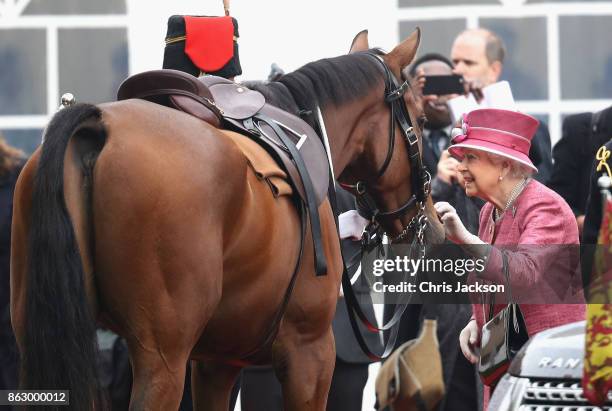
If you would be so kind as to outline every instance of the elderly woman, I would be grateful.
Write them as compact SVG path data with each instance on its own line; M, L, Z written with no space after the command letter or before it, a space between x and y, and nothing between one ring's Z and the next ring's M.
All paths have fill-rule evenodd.
M529 336L546 329L585 318L585 309L580 289L569 291L567 285L576 284L576 279L566 278L576 274L568 265L578 260L559 258L559 253L574 248L565 246L560 249L558 245L579 245L577 225L571 209L559 195L530 177L537 170L528 157L531 140L538 126L538 121L533 117L517 112L493 109L479 109L465 116L462 128L454 132L453 144L449 149L450 153L461 162L457 169L464 181L466 195L479 197L487 202L480 212L480 224L478 237L466 230L453 207L447 203L439 203L435 205L449 239L463 247L470 254L487 259L486 270L475 274L476 280L506 285L512 292L515 300L528 300L529 304L519 304ZM485 322L483 306L474 304L472 318L460 334L460 346L466 358L474 364L478 359L477 352L482 327ZM502 247L513 251L505 251L508 262L509 280L504 277L502 269ZM494 313L499 312L505 305L494 305ZM579 304L550 304L560 301ZM485 389L485 405L488 399L488 389ZM535 300L549 304L532 304Z

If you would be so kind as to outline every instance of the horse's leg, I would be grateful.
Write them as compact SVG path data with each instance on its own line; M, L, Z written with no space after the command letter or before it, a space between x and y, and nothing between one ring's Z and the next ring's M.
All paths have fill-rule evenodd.
M165 356L160 352L145 350L140 347L131 346L130 351L133 368L133 383L129 411L152 410L178 410L184 387L187 358Z
M342 272L339 244L329 203L325 201L319 208L324 246L328 267L327 276L315 276L312 264L312 242L309 231L306 239L302 264L295 288L273 347L273 366L283 389L285 410L306 410L321 411L325 410L335 362L335 346L331 324L335 311L339 289L340 277Z
M316 340L305 343L303 336L297 330L285 331L282 341L282 347L275 348L273 363L277 376L281 382L283 393L285 410L306 411L304 410L325 411L335 363L335 350L333 334L331 330Z
M192 361L192 393L194 410L199 411L228 411L230 403L230 395L235 381L240 371L240 368L225 364L214 362L210 362Z

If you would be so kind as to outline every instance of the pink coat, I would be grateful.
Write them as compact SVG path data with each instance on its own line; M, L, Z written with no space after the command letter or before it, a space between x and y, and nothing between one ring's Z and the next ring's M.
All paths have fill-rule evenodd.
M532 180L497 224L493 222L493 203L488 203L481 209L479 236L486 243L499 246L506 245L510 246L508 254L510 281L514 298L520 302L522 297L531 302L544 300L547 304L519 304L524 317L529 335L560 325L585 319L585 308L579 268L579 243L578 230L575 218L569 206L559 195L537 181ZM502 272L502 258L499 248L492 248L485 271L478 277L500 284L507 284ZM473 304L473 310L479 329L483 328L484 319L482 304ZM495 305L495 313L499 312L506 304ZM574 303L572 304L550 304L558 301ZM569 270L570 264L575 270ZM566 247L573 244L577 247Z

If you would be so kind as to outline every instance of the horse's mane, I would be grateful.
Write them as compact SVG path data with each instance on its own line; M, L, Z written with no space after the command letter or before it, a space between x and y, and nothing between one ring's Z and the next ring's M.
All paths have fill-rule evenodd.
M253 82L245 83L248 87L261 92L269 103L297 115L300 110L310 111L314 109L317 102L322 110L330 105L338 106L350 102L366 95L377 84L382 80L383 73L380 65L371 57L364 52L357 53L319 60L308 64L291 73L282 76L277 82ZM380 54L380 50L374 49L370 53Z

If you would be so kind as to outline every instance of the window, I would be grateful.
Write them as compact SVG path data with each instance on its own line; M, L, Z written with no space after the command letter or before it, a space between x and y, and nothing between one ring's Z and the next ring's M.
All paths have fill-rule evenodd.
M609 40L610 30L612 26L612 16L562 16L559 23L560 39L559 43L561 66L561 98L574 99L612 98L612 45Z
M449 58L453 41L457 34L466 28L466 23L465 19L452 19L449 20L413 21L401 21L399 29L400 33L400 39L405 39L417 26L420 27L422 32L421 41L418 52L418 56L429 53L439 53Z
M514 18L510 19L496 18L484 18L480 20L480 26L491 30L498 34L504 42L506 47L506 56L501 80L509 80L515 100L543 100L548 98L547 56L545 51L547 47L546 19L539 18Z
M0 115L31 114L46 114L46 54L45 31L41 29L17 29L13 30L3 29L0 33L0 91Z
M119 83L129 74L127 18L126 0L28 0L0 1L0 104L0 129L14 145L30 153L37 147L41 139L41 131L58 108L61 94L69 91L75 94L77 101L95 103L114 100Z
M73 0L31 0L23 13L25 15L51 15L98 14L126 14L126 9L125 0L111 0L95 1Z
M552 3L567 2L576 3L576 0L531 0L527 0L526 3ZM582 2L600 2L605 1L607 0L579 0Z
M83 102L97 103L115 100L117 90L120 84L128 75L128 63L127 34L126 29L63 29L59 31L58 39L59 45L59 86L60 94L67 92L73 93L78 101Z
M463 5L494 4L500 4L499 0L428 0L425 2L423 0L399 0L399 7L420 7L424 5L424 3L428 6L448 6Z

